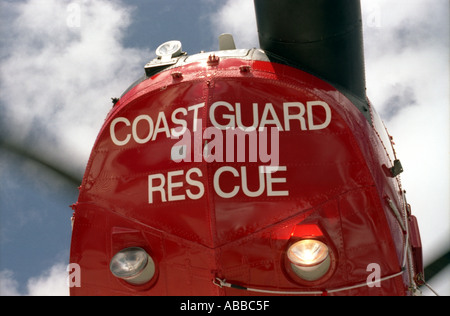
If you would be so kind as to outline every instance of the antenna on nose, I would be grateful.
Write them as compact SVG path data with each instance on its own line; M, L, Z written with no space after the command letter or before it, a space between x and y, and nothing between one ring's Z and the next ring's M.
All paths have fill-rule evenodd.
M235 42L232 34L224 33L219 36L219 49L222 50L235 50L236 48Z

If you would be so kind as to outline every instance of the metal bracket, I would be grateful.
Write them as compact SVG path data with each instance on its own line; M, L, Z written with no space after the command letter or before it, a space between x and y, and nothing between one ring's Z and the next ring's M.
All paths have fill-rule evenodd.
M390 169L391 174L393 178L397 177L399 175L404 171L401 163L400 160L395 160L394 162L394 166L391 168Z

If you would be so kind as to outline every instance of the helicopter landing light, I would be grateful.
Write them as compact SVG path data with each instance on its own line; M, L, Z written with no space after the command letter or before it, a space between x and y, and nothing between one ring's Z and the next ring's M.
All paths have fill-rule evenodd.
M113 275L133 285L142 285L150 281L155 276L155 264L153 260L144 249L136 247L132 247L123 250L117 253L111 260L110 265L110 269Z

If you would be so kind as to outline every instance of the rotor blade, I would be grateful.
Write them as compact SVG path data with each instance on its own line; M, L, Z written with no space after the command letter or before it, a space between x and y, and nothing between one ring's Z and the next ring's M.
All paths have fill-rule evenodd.
M53 163L49 161L43 157L37 154L31 152L14 144L0 139L0 147L8 151L23 157L25 157L51 170L69 182L77 186L77 187L81 184L82 180L78 175L74 175Z
M434 278L435 277L448 266L450 265L450 249L448 252L430 264L425 268L425 278L427 282Z

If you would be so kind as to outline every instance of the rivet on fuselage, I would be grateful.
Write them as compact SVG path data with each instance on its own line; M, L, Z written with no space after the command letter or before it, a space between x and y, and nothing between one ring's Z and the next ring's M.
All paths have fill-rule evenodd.
M182 79L183 77L183 76L182 72L175 72L171 73L172 78L175 79Z
M241 73L249 73L251 71L251 67L248 65L243 65L239 67Z
M210 54L212 55L209 55L207 63L209 64L207 65L215 65L219 64L220 60L220 57L219 57L214 54Z

